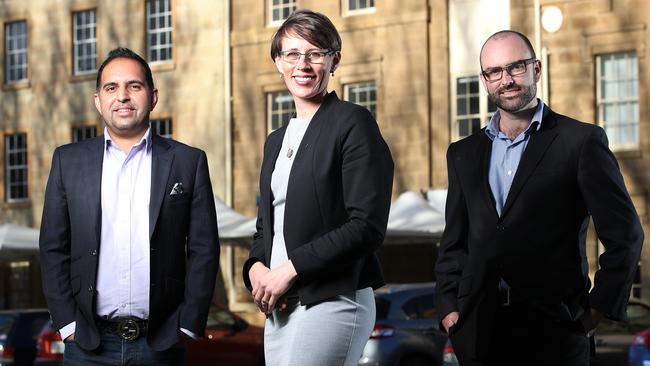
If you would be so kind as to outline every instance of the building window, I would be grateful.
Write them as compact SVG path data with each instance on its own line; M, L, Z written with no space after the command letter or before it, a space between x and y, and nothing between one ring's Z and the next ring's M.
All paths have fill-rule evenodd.
M483 124L486 124L497 109L495 105L489 101L486 93L482 93L479 87L479 76L456 77L456 90L454 122L454 126L453 131L455 140L466 137L479 130ZM488 106L482 110L481 105Z
M345 5L344 4L344 9L347 9L348 12L352 12L368 10L374 10L375 5L375 1L373 0L343 0Z
M171 0L147 0L146 5L147 46L147 53L148 61L152 63L157 62L172 61L172 23Z
M606 131L612 150L626 150L639 148L639 119L638 60L635 52L627 52L597 56L596 60L597 66L597 86L598 122Z
M97 42L96 33L96 9L91 9L73 13L73 73L77 75L93 73L96 71L96 65L97 53L96 46Z
M150 121L151 129L153 132L162 137L172 139L172 122L171 118L165 118L163 119L156 119Z
M292 95L287 91L282 91L280 92L272 92L267 94L268 125L269 132L281 127L288 123L295 113L295 107Z
M77 127L73 127L72 130L72 142L78 142L87 139L96 137L96 127L94 126L79 126Z
M28 197L28 178L27 145L27 133L18 133L5 135L5 187L5 196L7 202L12 202L26 200Z
M10 84L22 81L27 80L28 59L27 36L27 25L26 21L17 21L5 24L5 83Z
M344 85L344 95L346 100L364 107L368 109L376 119L376 83L373 81L368 81L365 82Z
M296 9L297 5L297 0L268 0L269 8L269 14L270 16L269 23L274 24L280 23L286 19Z

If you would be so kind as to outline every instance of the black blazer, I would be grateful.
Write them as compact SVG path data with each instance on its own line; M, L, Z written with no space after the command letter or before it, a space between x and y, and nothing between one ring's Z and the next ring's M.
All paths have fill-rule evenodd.
M447 154L449 186L446 208L446 226L441 242L436 268L440 319L452 311L460 311L460 318L451 335L454 346L468 356L484 355L492 328L492 315L498 305L498 280L502 277L516 294L554 319L575 322L591 307L614 319L623 319L644 236L639 219L625 186L615 158L608 148L604 130L598 126L582 123L553 112L545 106L540 130L533 132L523 155L500 218L487 180L492 143L483 130L450 146ZM591 292L585 246L589 215L593 218L598 236L606 250L600 257L600 270L596 272L594 286Z
M164 350L178 342L180 326L198 335L203 335L218 269L219 248L215 206L205 152L153 134L152 139L152 167L149 222L150 244L150 285L148 343L153 349ZM40 237L40 249L44 292L55 328L59 329L76 320L75 341L83 349L91 350L99 347L100 339L95 319L96 282L101 229L101 181L104 150L104 136L60 147L55 150L46 190ZM184 193L170 196L173 187L176 182L183 183Z
M393 175L393 163L389 149L382 137L376 122L367 109L338 99L335 93L330 92L308 126L292 166L288 184L284 222L284 235L288 256L299 275L295 285L302 304L316 303L343 293L370 286L376 288L384 284L376 251L384 240L390 204ZM273 217L271 177L287 126L270 133L265 145L260 177L261 201L258 208L257 228L248 261L244 265L243 274L246 287L251 288L248 272L253 263L260 261L268 266L270 262L273 236Z

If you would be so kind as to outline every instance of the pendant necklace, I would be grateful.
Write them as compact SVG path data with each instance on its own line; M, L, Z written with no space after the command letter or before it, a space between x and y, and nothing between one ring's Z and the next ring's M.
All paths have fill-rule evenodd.
M291 128L291 120L289 126L287 126L287 132L286 130L287 137L288 147L286 155L287 158L291 158L295 152L293 148L293 144L291 138L291 132L290 134ZM298 128L302 127L302 129L305 129L308 124L309 121L300 121L304 123L304 126L301 126ZM300 132L304 132L300 130L298 130L298 136L300 136ZM297 118L296 121L298 121Z

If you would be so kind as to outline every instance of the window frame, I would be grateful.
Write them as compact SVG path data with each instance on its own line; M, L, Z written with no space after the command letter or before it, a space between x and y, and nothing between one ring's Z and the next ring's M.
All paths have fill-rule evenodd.
M295 103L293 97L289 91L285 89L281 90L267 91L265 93L267 121L267 133L269 134L274 131L284 126L289 122L290 118L283 123L280 120L280 124L275 128L273 128L273 115L288 116L292 116L296 114ZM275 113L273 109L274 101L274 95L278 95L283 93L283 97L291 99L291 104L293 108L286 109L281 108Z
M371 79L362 81L352 82L343 84L344 94L344 100L351 102L358 105L362 106L370 111L374 118L377 119L377 113L378 105L377 101L378 91L377 84L376 80ZM351 89L354 87L362 88L364 87L368 87L368 84L372 84L374 87L374 100L371 100L368 102L353 101L351 98Z
M72 9L71 13L71 28L70 26L71 34L71 72L73 77L84 77L88 76L90 77L94 76L98 69L99 41L98 31L99 27L98 26L99 20L97 7L91 7L87 8ZM91 11L94 15L94 38L89 38L82 41L77 40L77 18L81 13L85 13ZM77 55L77 47L87 44L94 44L94 68L87 70L78 70L78 63L79 59ZM93 27L89 26L89 23L84 24L84 29ZM90 59L87 54L82 56L86 59Z
M98 130L96 125L94 124L84 124L82 125L75 125L71 126L71 136L70 141L73 143L82 141L88 139L93 138L98 136ZM76 132L80 130L81 129L85 129L94 131L92 136L87 137L80 139L76 139Z
M368 7L355 9L350 9L350 2L354 1L355 2L359 2L362 0L341 0L341 7L343 16L354 16L359 15L372 14L376 12L376 0L364 0L373 3L373 5Z
M29 65L29 23L27 19L16 19L14 20L9 20L4 22L4 40L3 55L4 65L3 69L4 77L4 85L9 86L14 86L29 83L29 74L30 70ZM24 78L21 79L9 80L9 59L11 55L15 55L19 53L14 50L10 51L8 47L9 37L9 26L21 23L24 23L24 27L25 33L24 32L25 44L24 49L21 49L25 56L24 71Z
M175 4L173 0L144 0L144 34L145 54L147 62L153 67L160 65L173 64L175 51L174 42L175 37L174 32L175 27L174 6ZM161 12L159 11L155 17L165 16L168 12L169 20L169 24L165 27L158 27L154 29L154 32L151 32L149 26L150 18L153 18L149 12L151 1L164 1L167 5L167 9ZM156 33L158 40L161 34L166 34L169 38L164 47L160 43L153 46L150 43L150 36L155 33ZM160 59L152 60L152 51L155 50L159 52L163 49L168 49L169 57L163 60Z
M171 116L159 116L154 118L154 117L150 118L150 124L152 132L153 132L164 138L174 139L174 118ZM154 123L163 122L165 121L169 122L169 126L170 132L169 134L161 134L157 131L155 130Z
M595 69L595 79L596 89L595 102L596 104L595 108L597 124L603 128L607 132L607 123L604 116L605 111L604 107L608 105L613 106L624 104L632 104L636 103L636 114L635 129L636 141L619 143L608 133L609 147L613 152L630 151L636 151L640 149L641 142L640 109L640 85L639 81L640 77L639 56L637 50L626 50L622 51L602 53L594 55ZM637 79L621 79L608 78L604 81L611 80L620 83L626 81L637 82L635 87L636 93L635 97L622 96L618 95L613 99L608 100L602 97L603 93L602 82L603 81L601 72L603 57L613 57L617 55L624 55L628 63L631 55L635 58L636 70L632 70L632 76L628 73L623 77L634 77ZM620 129L620 123L616 126Z
M479 128L480 129L487 126L492 116L496 111L496 106L494 106L494 111L489 111L490 105L487 92L482 84L480 76L476 73L459 73L455 75L452 75L450 85L451 89L450 108L450 115L451 121L450 126L451 140L452 142L457 141L468 136L460 136L459 132L459 122L461 118L464 120L474 118L478 118L480 123ZM475 78L478 84L479 110L478 114L474 113L474 114L469 113L461 116L458 115L458 79ZM470 135L475 132L473 130Z
M30 198L30 190L29 184L30 180L29 167L30 158L29 154L30 136L28 132L23 130L17 130L15 131L6 131L1 135L3 136L2 143L2 152L4 165L3 168L3 176L4 174L3 184L4 202L8 204L16 204L28 202ZM9 150L8 138L12 136L16 136L18 135L24 135L25 141L24 153L25 157L25 163L18 167L13 169L9 162L11 153ZM24 181L25 197L15 198L10 196L12 184L10 170L16 170L18 169L24 169L25 175Z
M267 13L267 26L271 27L274 26L278 26L282 24L287 18L276 19L278 20L273 19L273 12L277 7L281 11L286 8L294 7L289 13L289 15L295 11L298 7L298 0L277 0L283 3L279 4L273 4L273 0L267 0L267 7L266 5Z

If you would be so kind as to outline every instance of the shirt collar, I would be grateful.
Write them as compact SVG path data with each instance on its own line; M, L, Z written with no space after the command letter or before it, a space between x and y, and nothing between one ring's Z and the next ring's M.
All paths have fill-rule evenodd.
M138 147L143 144L147 151L151 150L152 135L151 131L151 127L149 126L145 133L138 143L132 147ZM107 127L105 127L104 131L105 151L110 146L114 146L115 144L113 140Z
M537 131L540 129L542 121L544 107L544 103L538 98L537 99L538 103L535 112L525 133L529 134L531 132L531 126ZM498 126L500 118L500 113L498 110L491 118L485 130L485 132L490 139L493 140L499 135L499 131Z

